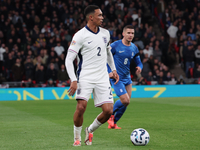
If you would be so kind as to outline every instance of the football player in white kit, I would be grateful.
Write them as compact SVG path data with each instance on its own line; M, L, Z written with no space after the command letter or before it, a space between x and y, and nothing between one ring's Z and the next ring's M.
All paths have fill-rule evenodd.
M76 110L74 114L74 146L81 146L81 133L83 121L83 115L86 109L87 103L92 92L94 100L95 107L101 107L102 111L95 119L93 123L85 129L86 138L85 136L85 145L91 145L93 137L93 132L109 119L113 111L113 99L109 77L107 70L107 64L109 65L114 75L113 78L116 79L116 83L118 82L119 78L118 74L117 74L109 43L110 37L109 31L98 26L102 25L103 19L102 12L98 6L94 5L90 5L85 8L84 12L87 20L87 25L76 33L73 38L70 46L68 49L68 53L65 62L68 74L71 80L70 87L68 91L70 96L76 92L76 96L77 104ZM75 75L74 71L73 62L76 57L78 58L78 65L77 74Z

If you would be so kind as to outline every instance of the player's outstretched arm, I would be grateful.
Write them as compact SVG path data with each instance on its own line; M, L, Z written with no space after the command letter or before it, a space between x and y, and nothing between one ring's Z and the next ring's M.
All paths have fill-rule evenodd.
M116 68L114 62L113 56L109 48L107 48L107 63L112 71L116 70Z
M73 62L76 56L76 53L68 51L68 53L65 60L65 64L66 66L67 72L71 80L70 89L69 87L68 93L69 91L69 96L73 96L77 89L77 79L74 71L74 67Z
M143 66L143 65L140 58L139 54L136 54L135 58L134 56L134 60L137 66L136 69L136 74L138 74L142 72Z
M109 77L114 79L117 81L113 84L117 84L119 80L119 75L117 73L116 68L114 62L113 56L110 50L110 48L107 48L107 62L109 66L112 71L113 72L109 73Z

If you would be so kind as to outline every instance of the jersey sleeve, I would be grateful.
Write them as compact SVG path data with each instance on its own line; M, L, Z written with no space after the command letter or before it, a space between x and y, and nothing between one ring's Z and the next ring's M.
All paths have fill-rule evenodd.
M112 49L111 48L109 40L110 42L110 34L108 30L107 32L107 36L108 40L107 47L107 64L108 72L113 72L111 71L116 70L116 68L114 62L113 56L111 52Z
M113 56L110 50L107 52L107 62L111 70L111 71L116 70L116 68L114 62Z
M139 54L137 55L133 58L137 66L141 68L141 71L143 69L143 65L140 58Z
M115 42L110 45L112 54L114 55L116 51L115 46L116 46L116 42Z
M82 47L82 37L81 39L82 36L80 32L79 32L77 33L76 33L72 39L71 43L68 49L68 51L74 52L74 53L78 54L79 51Z
M108 30L107 33L107 50L110 50L110 34Z
M82 47L82 40L80 34L75 34L73 38L70 46L69 46L67 55L65 61L65 65L69 76L71 80L72 81L70 82L77 81L76 75L75 75L73 62L77 55L79 51Z
M71 82L76 81L77 81L76 75L75 75L73 62L76 57L76 53L71 51L68 51L65 61L65 64L67 72L71 80Z
M133 58L137 66L141 68L141 71L143 69L143 65L140 58L139 51L137 46L135 46L134 50L135 48L135 56Z
M137 46L135 45L134 44L135 50L135 54L139 53L139 50Z

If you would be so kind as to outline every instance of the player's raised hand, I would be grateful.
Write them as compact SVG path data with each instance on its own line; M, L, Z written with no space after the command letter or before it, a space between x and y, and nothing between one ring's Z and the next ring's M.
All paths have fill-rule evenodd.
M136 69L136 75L140 74L142 70L141 69L141 68L137 66Z
M77 81L73 81L72 83L71 81L70 87L68 91L68 95L71 96L73 96L77 89Z
M117 81L113 84L117 84L119 80L119 76L116 71L115 69L112 73L113 73L113 78Z

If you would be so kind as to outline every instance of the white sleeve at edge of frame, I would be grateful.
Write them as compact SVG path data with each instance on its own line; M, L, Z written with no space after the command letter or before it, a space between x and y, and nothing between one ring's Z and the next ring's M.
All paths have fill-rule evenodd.
M67 70L67 72L71 80L71 82L76 81L77 81L76 75L75 75L73 62L77 54L74 52L68 51L65 61L65 65Z
M107 62L110 67L112 71L115 70L116 70L114 62L113 56L110 50L107 50Z

